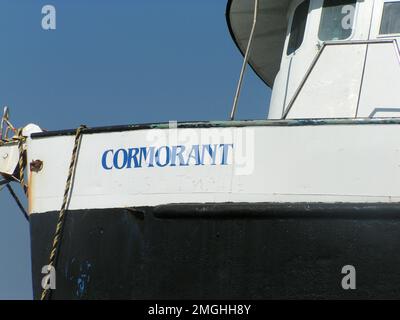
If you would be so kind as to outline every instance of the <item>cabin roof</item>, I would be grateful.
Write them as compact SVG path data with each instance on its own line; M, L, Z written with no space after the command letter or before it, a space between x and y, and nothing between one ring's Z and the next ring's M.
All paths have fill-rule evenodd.
M253 43L249 59L249 63L258 76L271 88L274 82L275 77L279 70L287 29L287 12L292 0L260 0L259 5L259 10ZM227 23L232 37L242 54L246 53L245 52L252 26L254 11L254 1L244 0L228 0L226 14Z

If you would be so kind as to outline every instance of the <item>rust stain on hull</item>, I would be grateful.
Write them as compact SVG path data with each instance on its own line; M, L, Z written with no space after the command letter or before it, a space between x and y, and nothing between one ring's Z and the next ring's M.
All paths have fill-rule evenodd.
M34 199L33 191L33 187L34 185L33 180L33 176L32 171L29 171L28 186L27 198L28 202L28 214L30 215L32 211L33 205L33 197Z

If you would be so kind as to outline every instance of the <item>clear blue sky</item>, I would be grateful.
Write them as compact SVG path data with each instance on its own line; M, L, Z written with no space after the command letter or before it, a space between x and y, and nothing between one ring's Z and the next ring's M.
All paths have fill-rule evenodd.
M17 126L35 123L48 130L74 128L82 124L96 126L176 120L226 120L229 114L241 65L242 58L230 37L225 21L226 0L47 0L0 0L0 106L8 105L11 109L11 120ZM0 191L0 299L32 299L29 231L29 227L6 190ZM262 119L266 117L270 95L269 89L248 69L239 108L238 119ZM41 27L41 8L47 4L53 4L57 10L57 30L45 32Z

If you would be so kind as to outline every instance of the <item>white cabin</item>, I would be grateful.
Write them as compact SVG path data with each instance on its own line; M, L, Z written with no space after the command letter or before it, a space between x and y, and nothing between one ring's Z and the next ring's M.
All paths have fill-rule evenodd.
M259 0L256 27L249 61L256 73L273 89L269 111L268 119L344 118L400 117L400 0ZM245 52L253 22L255 1L243 0L232 0L228 5L228 22L233 36L241 51Z

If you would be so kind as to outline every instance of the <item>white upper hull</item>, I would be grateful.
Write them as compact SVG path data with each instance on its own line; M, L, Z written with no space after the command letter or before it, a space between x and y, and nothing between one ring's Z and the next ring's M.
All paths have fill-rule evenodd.
M275 125L270 121L264 121L266 125L242 127L147 129L115 132L87 133L83 135L69 209L112 208L150 206L175 203L250 202L400 202L400 123L372 121L368 124L362 124L358 121L338 121L320 125L306 124L294 120L282 125ZM38 172L28 172L30 213L48 212L60 209L74 140L74 135L28 138L27 147L28 164L35 160L43 160L43 169ZM135 160L140 160L140 156L132 160L129 168L128 161L124 162L124 156L129 149L142 148L153 149L159 152L158 164L148 157L146 162L143 157L141 167L135 167ZM184 146L186 151L173 161L174 146ZM220 146L215 154L203 152L209 146ZM221 145L233 145L225 149L225 163ZM114 167L113 154L117 154L117 165L120 169ZM198 150L201 160L197 159L193 146ZM168 151L170 158L166 157Z

